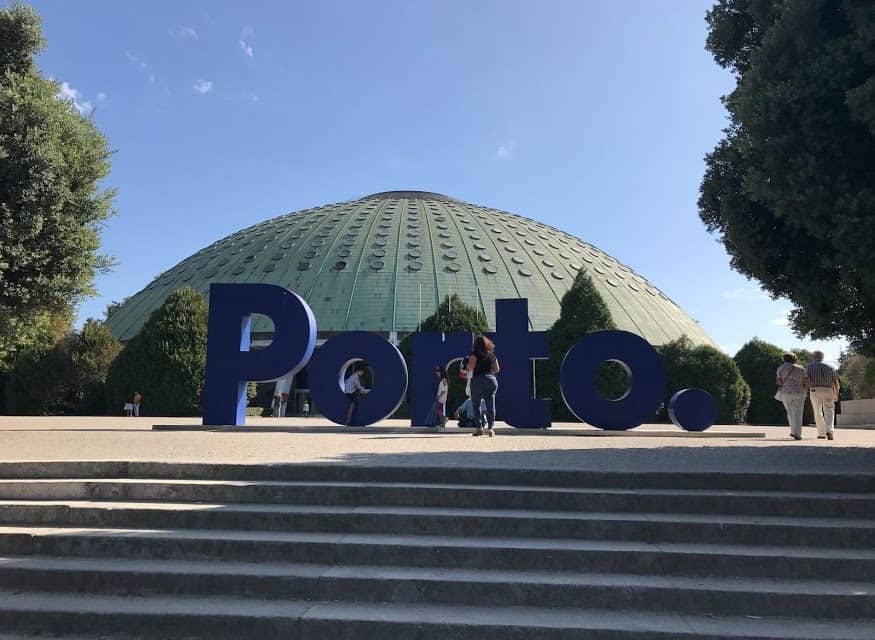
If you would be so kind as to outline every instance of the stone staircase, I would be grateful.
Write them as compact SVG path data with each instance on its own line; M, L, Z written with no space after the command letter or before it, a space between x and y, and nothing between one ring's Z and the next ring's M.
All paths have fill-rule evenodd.
M875 475L805 474L612 473L456 468L64 462L60 463L0 463L0 640L31 638L308 638L475 639L772 639L875 639Z

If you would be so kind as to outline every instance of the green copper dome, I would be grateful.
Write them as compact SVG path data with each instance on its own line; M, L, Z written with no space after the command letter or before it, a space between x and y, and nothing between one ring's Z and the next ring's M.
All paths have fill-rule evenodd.
M619 328L639 334L655 345L686 335L696 344L713 344L705 333L678 306L643 277L590 244L554 228L515 214L461 202L439 194L415 191L392 191L288 214L258 224L221 239L174 266L124 303L107 324L119 339L129 340L172 291L189 286L207 296L212 282L267 283L285 286L303 296L314 310L320 333L358 330L405 333L415 331L420 320L430 316L444 296L456 293L467 303L482 310L493 327L495 298L528 298L531 328L538 330L548 329L559 315L561 299L580 269L590 274ZM256 323L255 332L267 329Z

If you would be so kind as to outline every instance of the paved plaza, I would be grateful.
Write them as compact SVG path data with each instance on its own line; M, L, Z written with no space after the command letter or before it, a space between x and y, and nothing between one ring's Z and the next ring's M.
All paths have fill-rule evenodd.
M239 431L155 431L153 424L198 427L198 418L38 417L0 417L0 461L97 460L264 463L334 463L368 465L582 469L609 470L832 472L875 472L875 430L837 429L835 441L817 440L814 427L805 427L803 442L790 441L787 427L715 426L699 438L668 425L647 425L630 432L607 432L571 424L556 425L549 435L503 435L475 438L449 427L441 433L405 429L407 421L387 420L374 427L345 432L342 427L330 426L323 418L252 419Z

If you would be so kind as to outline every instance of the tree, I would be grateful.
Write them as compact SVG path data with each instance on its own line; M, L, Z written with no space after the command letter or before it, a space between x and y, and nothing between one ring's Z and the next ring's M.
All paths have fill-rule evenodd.
M561 301L560 316L549 330L550 350L549 360L537 363L537 388L539 396L552 398L552 420L557 421L573 421L577 418L569 411L562 398L559 384L561 364L567 351L586 334L595 331L615 328L608 309L587 273L580 271L569 289L564 295ZM603 369L598 382L600 391L606 395L614 397L620 394L626 386L624 376L611 369Z
M112 364L107 379L107 396L111 413L119 412L136 390L143 395L143 407L151 415L200 415L205 365L208 307L202 296L192 289L182 289L171 293L163 304L150 317L138 334L131 339Z
M757 0L720 0L706 16L709 27L707 47L719 65L731 70L738 80L735 89L723 99L731 119L724 138L708 156L699 202L699 214L709 231L719 234L735 269L759 282L774 297L786 297L795 305L790 322L797 333L818 338L847 336L862 353L875 354L875 178L875 10L865 0L787 0L780 2Z
M777 368L782 364L782 355L785 351L778 346L754 337L735 354L734 360L750 389L750 404L747 414L747 420L750 424L765 425L781 424L786 421L786 413L783 405L774 398L777 387L775 381Z
M100 321L88 320L80 332L71 332L49 347L35 347L24 353L17 361L9 376L6 386L7 409L12 413L42 415L57 414L101 415L106 413L105 392L104 386L109 366L122 347Z
M666 408L672 394L684 388L700 388L710 393L716 401L718 411L717 422L727 424L744 423L751 396L751 391L734 360L722 352L708 345L693 346L689 338L681 337L658 348L666 369L667 379L667 394L665 400Z
M109 259L98 254L100 224L110 215L113 192L99 186L108 173L110 152L107 142L89 117L81 115L72 101L59 99L59 83L41 76L33 58L44 46L39 17L30 7L15 3L0 11L0 370L10 367L17 354L42 340L54 318L67 314L77 302L93 292L94 273L109 266Z
M851 352L842 354L840 361L840 371L842 376L853 391L854 397L863 398L875 398L875 358L865 356Z

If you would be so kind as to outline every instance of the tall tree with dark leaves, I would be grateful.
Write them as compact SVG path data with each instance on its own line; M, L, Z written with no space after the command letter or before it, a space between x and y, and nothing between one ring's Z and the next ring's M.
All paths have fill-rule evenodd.
M113 192L100 186L110 169L108 144L88 114L80 114L73 102L59 97L60 84L40 74L33 57L44 47L39 15L27 6L16 3L0 10L0 372L8 368L18 352L52 336L50 329L57 318L67 317L72 306L93 292L94 273L109 266L109 259L98 254L100 224L110 215Z
M785 297L795 305L790 319L796 333L817 338L848 337L860 352L875 354L875 187L875 3L867 0L720 0L707 15L709 30L707 47L719 65L734 72L738 85L723 101L731 118L725 137L708 156L699 202L700 216L710 231L719 235L736 270L758 281L773 297Z

